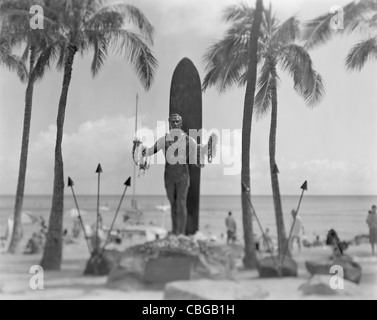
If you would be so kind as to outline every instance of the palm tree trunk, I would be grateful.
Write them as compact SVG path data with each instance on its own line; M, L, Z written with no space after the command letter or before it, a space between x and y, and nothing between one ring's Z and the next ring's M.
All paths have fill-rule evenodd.
M277 125L278 108L277 93L277 79L276 64L271 69L271 77L272 103L271 124L269 142L270 168L273 197L275 212L277 227L278 238L279 254L282 254L285 248L286 242L287 241L285 228L282 207L280 191L278 176L278 172L276 162L276 147Z
M250 181L250 159L251 133L255 93L256 89L257 71L257 64L258 44L260 27L262 19L263 5L263 0L257 0L255 15L251 31L249 53L248 78L244 106L242 138L242 183L246 185L250 190L242 190L242 201L243 221L245 248L245 252L244 263L245 267L251 269L257 267L257 259L255 249L253 234L253 227L252 218L254 211L254 209L251 204Z
M68 48L67 56L65 64L63 84L59 105L57 120L57 134L55 152L54 185L51 211L45 251L41 264L41 266L46 270L60 270L62 259L63 241L62 237L63 231L64 191L64 170L62 152L63 129L64 127L65 113L69 87L71 81L74 58L78 47L71 45Z
M11 241L8 251L9 253L13 254L17 252L23 236L22 217L23 200L24 196L25 185L27 166L31 122L32 108L34 85L33 71L35 62L35 52L34 48L30 48L29 75L28 83L25 95L25 100L24 119L22 139L21 153L19 167L19 171L14 212L14 223Z

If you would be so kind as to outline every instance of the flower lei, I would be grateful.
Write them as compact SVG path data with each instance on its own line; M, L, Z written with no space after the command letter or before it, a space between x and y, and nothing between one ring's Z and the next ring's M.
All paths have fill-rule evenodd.
M146 170L150 169L150 161L146 155L145 154L145 149L141 140L137 138L135 138L134 142L133 140L132 156L135 163L139 168L139 178L141 173L143 170L143 175L144 174Z
M217 147L218 141L219 139L217 135L213 133L210 137L207 145L203 146L204 145L199 145L198 148L198 162L202 168L204 167L205 159L206 155L207 156L208 162L210 165L212 162L214 157L215 158L217 154Z

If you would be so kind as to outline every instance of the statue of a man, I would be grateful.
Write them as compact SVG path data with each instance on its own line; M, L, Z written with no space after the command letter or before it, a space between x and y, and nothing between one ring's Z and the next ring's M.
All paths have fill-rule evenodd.
M171 204L172 230L173 234L178 235L185 234L187 219L187 197L190 184L189 164L199 165L197 159L198 145L194 138L187 135L182 129L182 117L178 114L172 114L169 119L169 123L170 131L165 136L160 138L152 148L148 148L144 147L143 151L143 155L147 156L151 156L163 150L166 159L165 170L165 186L168 198Z

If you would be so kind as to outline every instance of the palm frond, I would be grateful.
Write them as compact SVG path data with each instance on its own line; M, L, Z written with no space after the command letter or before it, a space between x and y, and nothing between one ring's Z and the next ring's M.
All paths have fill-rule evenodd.
M288 19L279 26L272 36L272 41L275 43L284 44L291 43L300 38L300 23L296 16L292 16L292 17Z
M346 59L346 65L349 70L361 70L364 66L367 61L371 58L377 59L377 38L370 38L359 43L354 46L349 53Z
M56 64L57 69L60 71L64 68L64 65L66 60L67 46L67 42L61 42L58 46L58 56Z
M158 64L158 63L153 53L145 42L141 38L138 34L127 30L119 30L111 32L111 38L109 39L109 43L115 50L124 55L129 62L133 65L135 71L139 78L139 79L146 90L149 90L153 82Z
M37 52L37 56L35 65L32 71L32 77L36 80L40 80L44 77L45 72L51 68L51 64L55 61L57 57L57 53L56 44L54 43L52 44L51 44L46 48Z
M235 5L231 5L225 8L223 15L223 20L226 22L230 22L235 23L233 22L247 21L251 24L252 24L254 16L255 9L251 7L245 2L241 2L241 3Z
M26 81L28 77L28 74L27 69L24 63L21 58L17 56L12 54L10 46L8 41L4 38L0 38L0 65L4 65L6 67L11 71L12 71L16 72L21 81Z
M272 97L271 84L271 63L269 59L266 59L259 73L257 89L258 91L255 97L254 104L254 110L258 119L260 119L267 114L271 106Z
M219 92L225 92L234 85L242 86L244 83L244 74L247 69L248 61L250 32L251 26L248 21L234 22L231 27L226 32L225 37L221 40L214 43L210 46L203 56L203 60L206 65L207 74L203 82L203 89L204 91L210 87L215 86Z
M116 19L119 24L119 17L123 18L124 23L125 22L133 25L137 27L145 38L148 43L153 44L154 32L154 28L149 21L142 11L136 7L132 5L124 4L117 4L104 7L92 16L90 20L88 21L87 26L94 25L99 22L105 22L110 23L111 19L108 18ZM114 29L119 29L123 26L119 26ZM114 20L111 22L114 23Z
M304 27L303 38L306 42L305 47L310 50L320 45L324 44L333 38L334 35L340 34L344 33L343 30L333 30L331 24L334 14L330 13L325 14L320 16L313 20L307 22ZM342 8L344 15L344 27L348 32L352 32L356 30L360 27L363 22L363 14L367 12L371 7L371 3L375 2L375 0L363 0L365 1L352 2Z
M22 61L25 61L23 62L27 61L28 57L29 58L30 47L29 43L27 43L23 53L21 57Z
M247 66L248 60L248 35L228 33L228 36L224 39L211 45L205 53L203 59L206 65L207 74L203 82L203 89L204 91L210 87L215 85L219 92L225 92L234 85L239 85L242 80L242 76Z
M304 47L294 44L290 44L283 49L280 56L280 61L282 68L290 73L294 82L294 88L304 99L307 105L311 107L320 102L324 94L324 86L322 78L313 68L313 64L310 55Z
M107 37L103 30L87 30L85 33L85 38L87 43L85 45L85 49L93 48L94 54L91 66L92 76L95 77L99 72L104 65L108 55L109 40L108 42L109 35Z

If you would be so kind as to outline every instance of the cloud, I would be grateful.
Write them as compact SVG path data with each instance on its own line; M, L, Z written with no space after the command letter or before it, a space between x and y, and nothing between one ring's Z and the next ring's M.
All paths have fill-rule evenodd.
M347 160L342 161L338 161L326 159L314 159L301 162L282 160L279 166L280 172L280 180L287 193L293 193L295 184L297 189L304 180L309 180L310 190L311 194L334 194L357 195L362 194L371 195L376 193L377 189L377 170L376 166L364 165L359 166Z
M125 179L133 173L133 162L131 157L132 149L132 142L134 138L134 118L127 118L121 116L117 117L105 117L95 121L88 121L82 124L78 127L77 131L70 134L64 134L62 147L63 151L64 169L66 178L69 176L76 181L76 185L82 194L90 194L95 193L96 177L94 173L98 162L102 165L104 170L103 189L103 194L110 194L118 192L122 185ZM40 133L37 140L30 148L29 166L28 177L33 188L38 193L51 193L53 180L53 175L54 153L56 134L56 125L50 125L47 130Z

